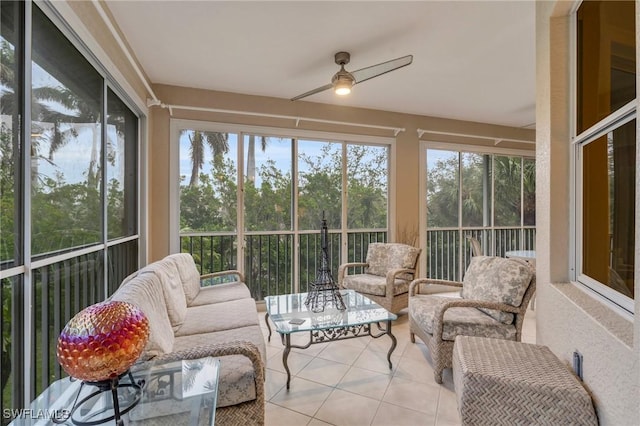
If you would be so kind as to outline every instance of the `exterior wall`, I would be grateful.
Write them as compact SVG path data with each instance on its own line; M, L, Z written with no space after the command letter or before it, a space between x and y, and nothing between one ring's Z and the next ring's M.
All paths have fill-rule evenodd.
M604 425L636 425L640 416L640 321L621 316L614 309L586 292L582 287L569 281L571 193L570 184L571 175L570 118L570 85L569 51L570 30L569 12L572 2L536 2L537 62L536 136L537 182L536 204L537 208L537 277L538 291L536 309L538 343L549 346L557 356L571 366L573 351L578 350L583 356L584 385L591 392L600 423ZM636 316L640 311L640 289L636 286Z
M294 102L284 99L229 93L154 84L153 90L164 104L239 111L245 111L346 122L405 128L404 132L399 133L392 153L391 180L396 192L394 198L390 200L391 217L395 219L392 230L397 236L418 231L421 196L419 191L420 147L417 129L500 138L534 141L535 132L531 130L446 119L298 101ZM295 120L189 110L175 108L171 118L165 110L157 107L151 110L154 121L150 146L152 150L149 181L151 185L149 210L151 214L149 235L150 261L169 254L169 218L168 213L169 197L167 176L171 161L178 161L169 157L169 124L170 118L296 129ZM354 133L375 136L393 137L393 131L331 124L317 123L301 120L296 128L323 132ZM454 143L495 147L493 140L450 136L439 140ZM499 147L530 151L533 145L511 142L501 142Z

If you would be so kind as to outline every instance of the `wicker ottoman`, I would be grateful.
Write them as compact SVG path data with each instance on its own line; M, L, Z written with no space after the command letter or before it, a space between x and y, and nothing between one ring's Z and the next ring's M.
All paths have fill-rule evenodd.
M558 358L545 346L536 345L498 339L463 336L458 336L455 341L453 352L453 379L462 425L530 425L534 424L555 425L597 425L597 420L590 396L580 382Z

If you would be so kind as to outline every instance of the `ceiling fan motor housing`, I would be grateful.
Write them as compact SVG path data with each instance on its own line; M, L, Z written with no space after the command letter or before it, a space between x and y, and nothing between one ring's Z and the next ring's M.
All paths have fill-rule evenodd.
M338 52L334 56L336 64L343 66L344 65L348 64L350 61L350 54L347 52Z

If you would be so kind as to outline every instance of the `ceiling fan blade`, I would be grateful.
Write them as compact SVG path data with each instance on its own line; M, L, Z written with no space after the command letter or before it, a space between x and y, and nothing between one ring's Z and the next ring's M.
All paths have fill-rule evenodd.
M332 84L328 84L323 86L322 86L292 98L291 101L299 100L300 99L332 88L333 86Z
M384 74L409 65L412 63L413 55L409 55L398 58L354 71L350 72L355 79L355 84L360 83L367 80Z

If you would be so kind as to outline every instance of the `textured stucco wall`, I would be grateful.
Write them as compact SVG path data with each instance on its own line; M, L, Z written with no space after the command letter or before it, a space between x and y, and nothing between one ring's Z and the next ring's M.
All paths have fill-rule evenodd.
M584 385L591 392L600 423L604 425L638 425L640 421L640 375L639 322L620 315L611 307L590 295L575 283L567 283L569 276L571 194L570 187L571 153L569 135L570 112L569 107L570 86L569 71L570 2L538 2L536 9L537 52L536 147L537 169L537 249L538 291L536 311L538 343L549 346L558 357L570 365L574 351L578 350L583 356ZM636 285L636 313L638 309L639 289Z

